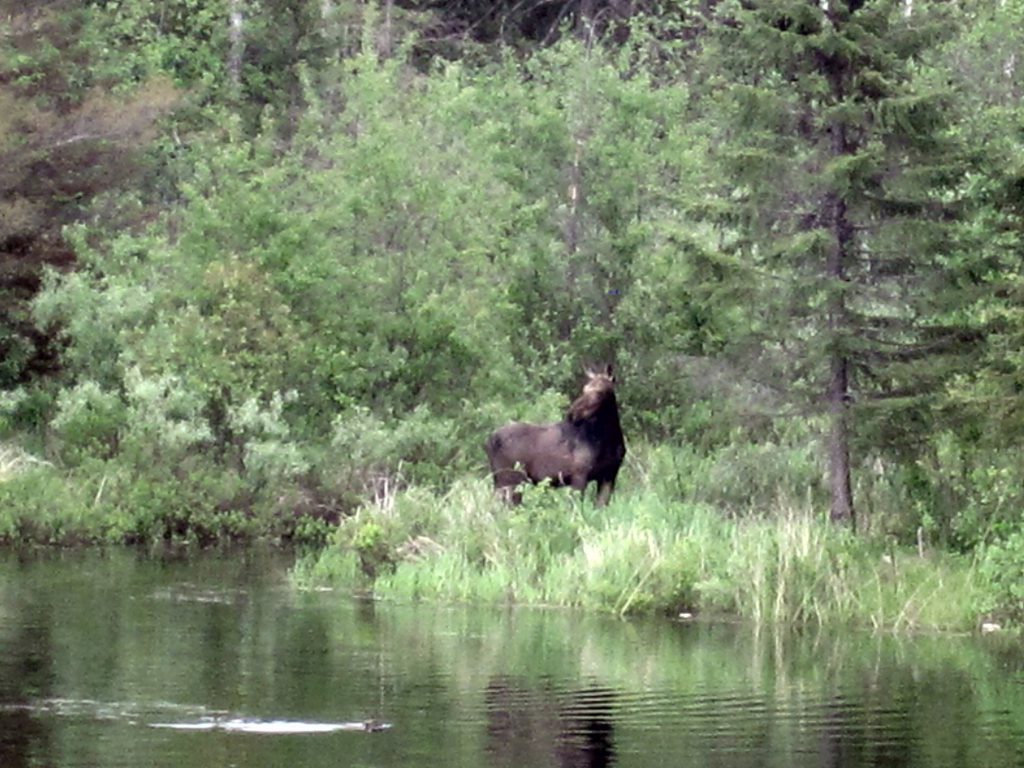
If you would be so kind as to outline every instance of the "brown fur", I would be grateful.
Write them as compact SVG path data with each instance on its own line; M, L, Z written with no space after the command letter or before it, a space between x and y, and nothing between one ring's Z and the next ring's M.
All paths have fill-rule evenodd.
M600 507L606 504L614 488L615 481L626 451L620 424L611 365L601 372L587 371L588 378L579 397L570 406L564 421L541 425L513 422L498 429L490 436L485 447L496 489L508 502L517 503L522 499L517 487L526 480L536 483L546 480L557 486L570 486L582 493L591 481L598 483L597 503Z
M609 366L605 372L587 372L588 378L580 396L571 404L567 413L566 421L577 422L593 417L597 411L609 396L614 397L614 377Z

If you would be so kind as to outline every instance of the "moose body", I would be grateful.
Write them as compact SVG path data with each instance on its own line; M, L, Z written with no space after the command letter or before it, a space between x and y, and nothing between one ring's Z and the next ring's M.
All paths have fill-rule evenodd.
M541 425L517 422L509 423L495 431L485 445L496 490L512 503L518 503L522 498L516 487L527 480L535 484L546 480L555 486L569 486L583 493L591 481L598 483L597 504L601 507L608 502L626 452L615 395L612 369L610 365L602 372L587 371L588 378L581 394L570 406L565 419L560 422Z

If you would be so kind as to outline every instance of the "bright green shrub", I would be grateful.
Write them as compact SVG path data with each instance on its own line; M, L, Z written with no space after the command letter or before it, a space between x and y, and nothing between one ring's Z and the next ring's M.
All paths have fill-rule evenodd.
M385 484L400 485L418 482L430 485L451 477L450 469L459 451L456 421L434 416L425 405L399 418L384 418L363 407L354 407L339 414L333 421L329 452L324 452L319 469L329 484L342 490L350 499L362 500L374 496Z
M983 597L982 608L994 616L1008 619L1016 623L1024 622L1024 531L1018 530L999 542L986 547L981 561L980 570L983 582Z
M121 435L128 425L128 413L123 401L117 393L102 389L95 381L85 380L71 388L62 390L58 395L56 412L50 424L61 441L62 458L74 464L90 456L110 456L116 452Z
M204 413L205 401L197 391L186 386L181 377L171 374L145 376L137 366L126 370L124 381L127 419L121 446L140 466L148 466L155 462L172 462L212 441L213 435Z
M13 544L65 544L88 543L103 540L104 514L94 505L85 488L72 482L51 467L35 466L18 472L0 481L0 543Z

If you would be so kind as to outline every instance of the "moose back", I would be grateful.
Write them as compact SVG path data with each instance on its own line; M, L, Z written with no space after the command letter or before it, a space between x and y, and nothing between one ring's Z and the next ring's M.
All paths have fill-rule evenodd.
M583 493L590 482L597 482L597 506L604 506L608 502L626 452L615 393L615 381L611 365L599 371L587 370L587 380L580 395L571 403L564 421L541 425L517 422L506 424L490 435L485 446L496 490L508 501L519 504L522 495L516 488L527 479L534 484L547 480L554 486L569 486Z

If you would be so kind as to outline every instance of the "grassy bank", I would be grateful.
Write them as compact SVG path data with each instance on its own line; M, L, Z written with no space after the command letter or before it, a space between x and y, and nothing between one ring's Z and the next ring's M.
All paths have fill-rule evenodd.
M380 476L374 482L372 499L326 518L322 501L297 482L250 483L231 470L205 462L141 469L139 463L90 461L64 469L7 444L0 455L0 545L150 544L165 541L206 545L227 541L296 541L318 546L296 566L296 580L303 586L324 585L371 593L382 599L575 606L613 614L684 613L736 616L760 624L863 625L882 631L927 630L971 631L993 618L1006 625L1024 619L1024 536L1015 534L961 556L939 546L902 546L878 523L857 536L824 520L822 500L813 493L814 466L805 449L759 448L710 456L675 447L634 446L613 502L603 510L567 491L527 487L523 506L508 509L497 501L482 473L464 472L447 487ZM899 509L891 498L882 503L876 492L876 506Z
M901 548L883 538L857 536L829 524L811 500L778 501L760 514L734 515L702 501L682 501L658 484L641 484L616 496L609 506L600 510L568 493L542 488L529 489L522 507L510 509L497 504L484 480L463 480L440 498L417 489L382 494L340 525L327 549L300 562L295 574L299 583L368 590L382 599L518 603L576 606L621 614L644 612L719 614L740 617L755 623L844 624L871 626L877 630L975 630L986 611L986 584L976 559L933 551Z

